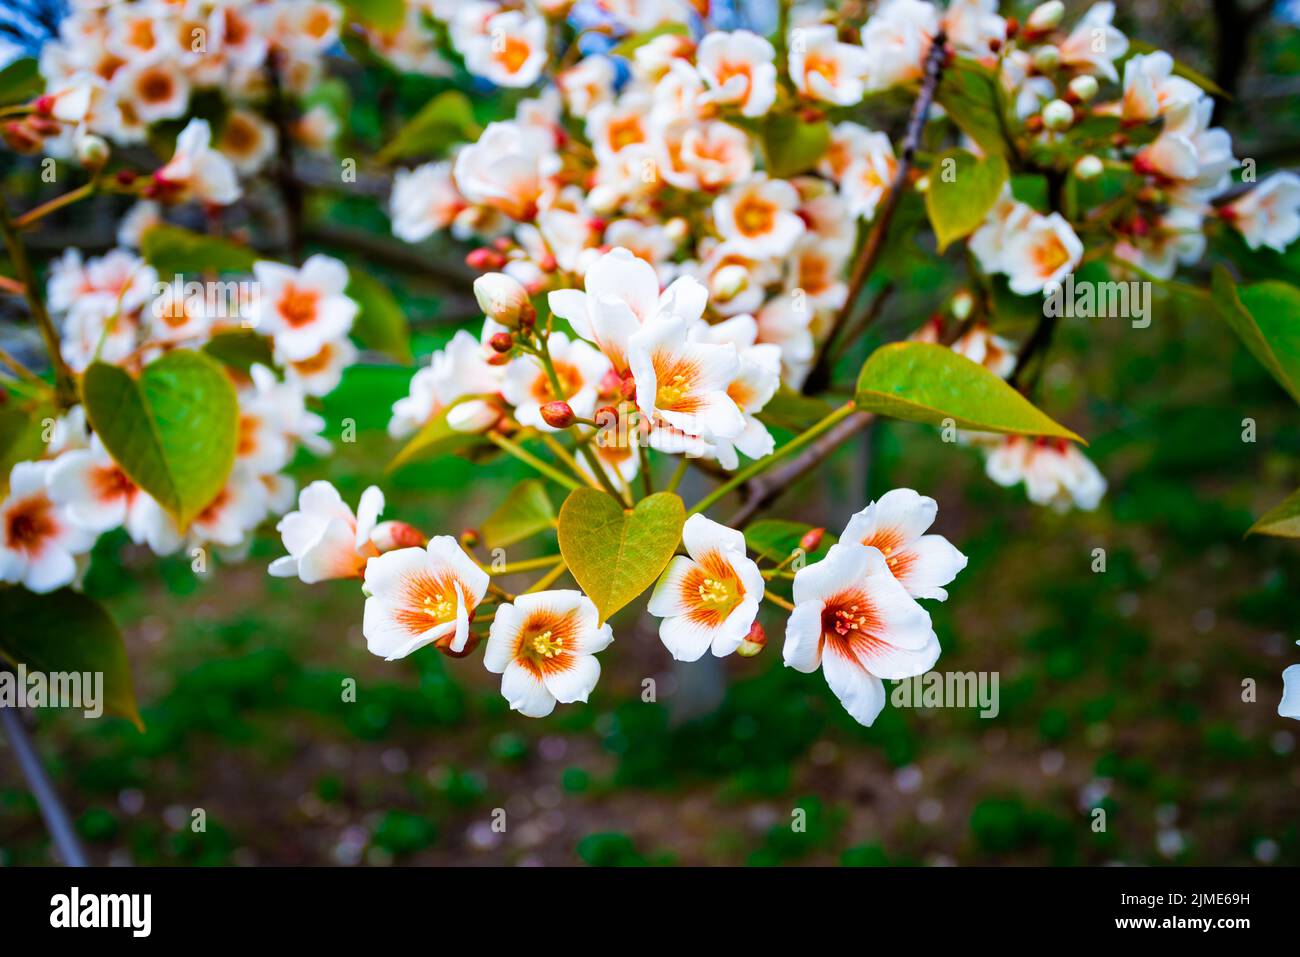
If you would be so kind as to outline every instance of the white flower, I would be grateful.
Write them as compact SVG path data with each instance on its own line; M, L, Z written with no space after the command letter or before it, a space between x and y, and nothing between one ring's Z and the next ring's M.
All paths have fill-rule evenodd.
M232 163L241 174L250 175L257 173L276 152L278 137L275 127L252 110L236 108L229 113L221 129L218 148Z
M696 513L687 520L683 529L683 544L689 556L674 556L657 583L648 604L648 613L663 619L659 631L661 639L674 658L681 661L696 661L711 649L715 656L722 657L732 653L740 646L755 620L764 590L764 580L754 561L746 556L745 535Z
M1108 0L1093 5L1059 47L1061 64L1077 70L1101 76L1114 82L1119 79L1113 62L1123 57L1128 48L1128 39L1111 24L1114 13L1114 4Z
M824 559L797 571L793 586L795 608L787 623L783 656L785 665L808 674L821 667L829 685L851 716L864 725L870 726L884 707L886 694L881 678L898 680L926 673L939 658L940 647L929 616L897 581L879 550L852 542L833 545Z
M159 198L179 202L193 197L204 202L226 206L240 197L240 189L234 166L226 156L211 148L211 130L206 120L192 119L179 136L173 155L169 162L155 173L155 179L161 188Z
M865 132L853 145L853 157L844 170L841 180L841 193L851 215L871 220L877 207L888 191L895 175L897 164L892 144L885 133Z
M513 603L499 605L491 624L483 661L487 671L502 675L501 692L511 708L528 717L544 717L552 712L556 703L586 702L600 675L600 664L594 656L613 641L611 626L600 623L596 606L577 590L554 590L518 596Z
M1047 216L1035 215L1007 237L1002 253L1002 268L1007 274L1011 291L1019 295L1041 292L1049 284L1060 281L1076 267L1082 257L1083 246L1068 222L1058 213L1054 212Z
M252 320L259 333L273 337L276 353L292 361L307 359L318 354L327 343L341 339L348 334L358 310L357 304L345 294L349 279L347 268L338 260L319 253L308 258L300 269L266 260L254 263L254 272L261 287L254 303Z
M798 28L791 30L788 67L790 76L800 93L811 98L842 106L853 105L861 100L865 91L865 78L871 66L866 52L862 47L840 42L832 25Z
M1266 246L1280 253L1300 235L1300 177L1290 171L1275 174L1221 210L1233 227L1239 230L1250 249Z
M151 124L162 120L177 119L185 114L190 100L190 84L187 76L168 57L156 55L138 56L126 63L112 75L110 88L115 98L129 108L134 117L144 124ZM207 129L206 121L192 120L190 126L200 122Z
M482 344L466 330L458 330L446 347L431 356L429 365L418 370L411 381L409 394L393 404L388 430L392 437L401 438L411 434L445 412L448 417L448 424L461 431L480 431L493 425L500 416L494 403L481 397L499 392L501 369L487 365Z
M955 49L981 57L990 56L1006 39L1006 21L997 14L998 0L951 0L943 16L943 25L949 41Z
M1293 664L1286 668L1282 674L1284 685L1283 694L1278 706L1278 714L1281 716L1300 720L1300 664Z
M628 369L628 344L644 323L662 315L678 316L692 322L701 319L709 292L699 281L689 277L679 278L661 294L657 274L652 266L626 248L615 248L594 261L584 275L584 291L565 289L549 292L548 303L554 315L569 322L576 334L595 343L620 373Z
M268 570L275 577L298 577L307 584L339 578L361 578L368 561L379 553L370 538L384 507L383 493L373 485L363 492L356 515L343 501L333 485L325 481L315 481L301 491L298 501L299 509L286 514L276 526L290 555L273 560Z
M563 95L566 107L571 115L578 118L586 118L593 108L612 99L616 73L613 63L608 57L600 55L586 57L557 76L556 82Z
M578 417L589 419L593 416L602 379L612 368L602 353L581 340L571 340L561 332L550 334L548 345L553 367L564 391L564 399ZM501 394L506 401L515 407L515 417L520 424L548 432L558 431L543 421L540 412L542 406L559 399L544 368L536 358L524 355L512 360L507 367L501 386Z
M246 537L268 514L270 490L257 474L237 465L226 485L192 522L188 530L192 541L209 542L233 548L243 543Z
M763 174L758 174L717 197L713 205L714 223L719 232L740 254L763 258L781 257L788 254L805 230L804 222L797 214L799 203L798 192L788 181L768 178Z
M742 116L755 117L765 115L776 97L776 82L775 51L767 40L747 30L739 30L732 33L714 32L707 34L701 41L697 51L696 63L700 73L710 88L709 100L723 104L737 104Z
M212 318L208 313L204 296L201 292L187 295L184 285L178 282L167 283L162 293L150 305L148 313L148 328L153 338L165 342L176 342L206 338L212 326Z
M868 20L862 30L861 37L868 61L867 90L880 90L919 79L924 71L924 63L933 37L939 28L938 14L932 4L918 0L887 0Z
M745 179L753 173L755 160L749 137L737 127L721 121L696 122L679 121L659 129L661 152L658 173L669 184L685 190L715 190Z
M453 178L458 191L470 202L493 208L516 220L531 220L537 213L539 201L548 186L548 176L557 168L558 160L551 148L552 139L545 131L511 122L494 122L489 125L477 141L458 152L453 167Z
M1195 83L1173 74L1174 61L1170 55L1162 50L1145 55L1139 54L1132 57L1125 63L1121 106L1123 119L1128 122L1139 123L1151 121L1178 104L1194 102L1202 96Z
M11 471L8 497L0 502L0 581L19 583L35 593L46 593L72 583L78 571L75 556L88 552L94 543L97 534L73 521L66 508L57 505L48 494L47 481L52 462L17 462Z
M371 559L365 569L364 589L367 594L363 619L363 630L370 652L392 660L406 656L434 641L453 652L464 651L469 637L469 623L475 609L486 593L489 577L460 547L450 535L431 538L426 548L402 548Z
M297 385L306 395L319 397L329 394L340 383L344 369L355 363L359 352L348 338L326 343L316 355L304 359L294 360L280 357L284 365L286 380Z
M933 498L921 496L914 489L892 489L851 518L840 540L874 547L881 552L890 570L912 597L947 600L945 588L967 564L967 558L942 535L924 534L936 518L938 507Z
M653 421L658 418L690 435L712 438L736 438L746 426L741 412L726 390L739 371L739 357L734 344L718 345L689 340L690 321L680 317L660 318L644 326L629 342L630 367L636 382L636 398L639 409Z
M1059 511L1066 511L1072 504L1083 510L1095 510L1106 490L1107 483L1097 468L1073 445L1064 440L1030 439L1018 436L1008 436L989 455L986 464L987 475L999 485L1010 487L1023 482L1029 499L1036 504L1051 505Z
M64 508L69 519L86 530L99 534L124 525L140 490L110 456L96 433L91 437L89 447L67 451L49 462L46 478L50 500Z
M483 33L462 48L466 67L473 74L484 77L499 86L516 88L530 86L538 79L547 59L547 22L541 16L528 16L516 9L492 15L485 23Z

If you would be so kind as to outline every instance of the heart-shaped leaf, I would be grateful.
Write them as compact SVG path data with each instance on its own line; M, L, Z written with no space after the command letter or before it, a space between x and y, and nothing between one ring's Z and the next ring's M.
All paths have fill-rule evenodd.
M88 418L114 460L137 485L153 496L183 529L222 490L234 465L239 411L234 386L217 360L198 352L178 349L149 364L136 380L119 367L96 361L87 369L83 381L83 396Z
M1300 403L1300 322L1295 321L1300 312L1300 289L1282 281L1270 281L1237 287L1225 267L1219 266L1214 271L1212 280L1214 301L1220 313L1255 357L1296 401Z
M1300 490L1298 490L1267 512L1249 529L1248 534L1260 534L1291 538L1300 538Z
M95 673L103 674L102 701L98 702L107 712L129 719L143 732L143 726L137 707L130 669L120 632L108 612L96 601L69 588L40 596L18 587L0 587L0 657L13 665L24 665L29 671ZM82 682L83 697L88 687Z
M559 548L568 568L581 588L595 604L603 621L634 599L655 582L680 543L686 511L681 499L673 493L662 492L643 498L632 510L624 509L612 496L594 489L581 488L571 492L560 510L558 534Z
M935 232L941 252L953 241L969 234L979 227L997 200L1008 175L1008 167L1002 156L994 154L982 159L965 150L955 149L946 152L935 160L929 171L929 186L925 196L926 209Z
M481 529L485 545L491 550L515 543L554 526L556 521L555 511L542 482L537 479L528 479L517 485L495 511L483 523Z
M943 346L929 343L902 342L889 344L877 349L862 367L854 401L861 410L932 425L944 425L946 420L961 429L1008 434L1055 437L1082 442L1081 438L1040 411L1011 386L986 368Z

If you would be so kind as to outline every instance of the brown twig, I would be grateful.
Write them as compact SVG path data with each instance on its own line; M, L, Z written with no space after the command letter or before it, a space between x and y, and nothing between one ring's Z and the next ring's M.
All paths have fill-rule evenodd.
M870 425L875 417L873 413L855 412L836 425L795 456L748 484L744 503L730 518L727 523L730 527L742 529L763 509L801 478L824 461L847 440Z
M867 281L882 254L890 225L905 188L910 170L942 75L946 57L946 34L941 29L934 38L926 59L924 77L906 128L899 160L884 204L859 252L850 275L846 299L819 351L805 385L805 393L823 391L829 382L829 366L838 351L851 343L851 339L841 342L842 333L854 311ZM863 325L854 332L859 336L868 326Z

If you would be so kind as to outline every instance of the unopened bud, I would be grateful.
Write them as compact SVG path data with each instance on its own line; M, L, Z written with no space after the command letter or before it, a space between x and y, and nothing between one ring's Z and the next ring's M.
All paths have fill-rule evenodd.
M766 645L767 639L765 631L761 624L755 621L744 639L735 652L742 657L753 657L760 653Z
M964 322L970 315L974 305L974 298L969 291L962 289L953 296L950 308L951 314L960 322Z
M685 218L679 216L671 219L664 224L664 232L666 237L675 244L680 244L689 235L690 229L689 224Z
M930 185L930 180L928 175L921 175L916 180L914 184L914 188L917 193L923 194L929 191Z
M461 531L460 538L460 542L462 546L468 549L476 548L479 544L481 539L478 530L471 528L466 528Z
M490 347L497 353L507 353L514 347L514 340L510 333L504 332L498 332L490 337L489 342Z
M1033 66L1041 73L1047 74L1055 72L1060 64L1060 50L1055 46L1049 44L1038 47L1033 54Z
M1088 102L1096 96L1099 90L1099 84L1095 77L1087 74L1083 74L1073 78L1068 85L1068 89L1079 102L1084 103Z
M619 206L620 198L617 191L607 186L601 185L590 190L587 197L587 204L597 215L604 215L614 212Z
M99 169L109 160L110 150L108 143L100 136L93 134L87 134L78 138L76 145L77 157L82 166L89 169Z
M814 552L820 545L825 532L824 528L819 527L811 529L802 536L799 543L799 547L806 553Z
M501 268L505 263L505 259L500 253L489 247L481 247L468 253L464 262L471 268L477 270L489 270Z
M1026 20L1025 27L1032 33L1041 33L1053 30L1062 22L1065 11L1064 3L1059 0L1049 0L1034 9Z
M1063 100L1056 99L1051 101L1043 107L1041 114L1044 126L1048 129L1057 132L1068 130L1072 126L1074 118L1074 108Z
M527 292L521 283L512 277L501 272L490 272L474 280L473 288L476 299L480 307L487 316L500 324L511 327L517 327L523 314L532 309Z
M398 521L385 521L376 525L370 536L370 541L381 554L401 548L412 547L423 547L427 542L427 538L416 528L406 523Z
M636 393L637 389L635 380L631 375L627 375L620 383L620 394L626 400L631 401L635 401Z
M711 289L714 298L723 301L729 301L749 286L749 274L743 266L733 264L725 266L718 270L712 278Z
M540 416L546 424L556 429L564 429L569 427L574 423L576 416L571 406L563 400L549 402L542 405L540 409Z
M1074 165L1074 175L1081 180L1089 180L1094 179L1103 173L1104 167L1102 160L1095 155L1090 154L1079 158Z

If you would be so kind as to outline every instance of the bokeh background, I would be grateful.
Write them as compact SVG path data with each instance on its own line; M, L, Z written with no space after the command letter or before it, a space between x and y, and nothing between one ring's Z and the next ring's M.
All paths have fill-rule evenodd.
M1300 423L1293 404L1210 311L1192 299L1162 297L1149 329L1107 319L1065 321L1040 387L1040 405L1085 436L1111 487L1098 512L1058 515L986 480L978 457L913 424L883 423L780 499L776 514L839 530L849 514L886 489L908 485L940 500L939 529L971 557L945 605L931 605L943 649L940 670L999 672L1000 714L984 720L973 710L886 710L870 730L853 723L817 676L782 668L779 619L764 620L774 640L760 657L675 666L634 603L614 620L617 637L592 700L536 722L511 713L476 657L456 662L429 650L390 664L366 652L356 583L307 586L264 574L281 547L268 526L243 560L218 562L200 577L180 558L159 560L113 535L100 540L85 584L123 626L146 727L40 712L31 731L94 861L119 864L1135 864L1300 864L1298 725L1276 715L1283 667L1300 660L1300 549L1284 540L1242 537L1253 519L1300 483ZM1126 33L1167 49L1235 94L1217 117L1233 134L1237 152L1267 170L1300 163L1300 2L1119 2L1117 21ZM378 360L353 368L322 409L337 439L345 418L357 421L357 439L322 461L304 454L293 470L300 483L328 477L349 501L376 482L388 495L387 515L450 534L483 519L522 473L513 461L438 460L383 474L397 447L384 433L390 403L405 393L412 370ZM423 357L475 319L461 248L414 252L389 238L382 187L363 181L351 190L312 192L309 240L400 290ZM399 76L342 62L354 141L376 149L396 123L449 81ZM896 289L874 342L906 336L955 290L957 272L924 249L910 247L887 264ZM56 857L9 751L0 745L0 865L51 863ZM116 208L108 201L56 220L32 239L46 258L73 244L94 253L111 246ZM28 162L0 153L0 183L19 206L53 195ZM1246 272L1300 281L1300 245L1239 258ZM1024 335L1030 314L1000 317L1000 333ZM19 352L28 333L5 316L2 336ZM30 21L6 43L38 44L41 26ZM487 93L475 99L484 119L507 106ZM554 545L536 541L510 558L549 553ZM357 703L340 700L343 679L357 680ZM205 810L207 831L189 829L193 810ZM494 808L506 810L506 833L492 830ZM1256 442L1242 441L1244 418L1257 422ZM657 701L642 701L644 679L655 678ZM1093 831L1094 807L1106 809L1106 831ZM1093 572L1095 548L1105 549L1106 571ZM791 830L794 810L805 811L806 831ZM1242 700L1247 678L1257 685L1255 701Z

